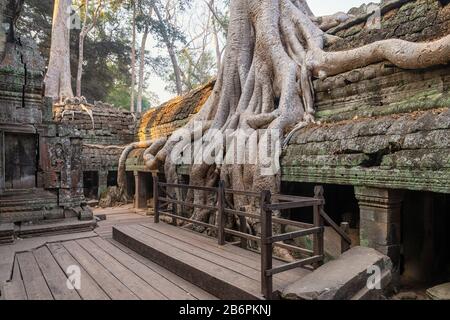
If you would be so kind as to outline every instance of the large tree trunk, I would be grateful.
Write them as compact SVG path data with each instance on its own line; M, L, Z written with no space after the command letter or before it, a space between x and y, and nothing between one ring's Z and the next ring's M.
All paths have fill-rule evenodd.
M170 38L170 35L165 31L167 30L162 30L163 40L168 51L168 52L174 72L176 89L178 95L182 95L183 93L182 76L180 67L178 61L174 45ZM157 17L162 26L164 24L164 20L157 6L154 3L153 9Z
M214 0L210 0L207 4L213 16L211 20L211 23L213 35L213 40L215 49L216 61L217 69L220 70L221 68L222 52L220 48L219 37L219 32L217 26L217 18L215 8L215 2Z
M0 64L3 60L5 51L6 41L6 29L5 31L2 22L0 25ZM3 20L3 12L5 8L5 4L4 1L0 1L0 22L4 21Z
M95 27L101 6L102 6L102 2L100 0L99 4L92 17L92 22L88 24L88 20L90 0L85 0L85 13L83 26L79 38L79 50L78 65L77 72L76 91L76 95L81 98L82 91L81 93L82 77L83 72L84 52L84 47L85 39L91 30Z
M139 76L138 90L137 105L137 112L140 113L142 112L142 106L144 82L145 57L145 52L146 44L149 32L149 30L147 26L146 26L143 33L140 51L140 55Z
M259 158L252 162L238 163L210 163L199 157L206 153L194 152L189 160L195 160L191 166L190 184L202 186L214 185L218 179L223 179L229 188L254 191L269 190L276 193L280 191L280 172L277 166L282 142L271 144L269 138L279 135L282 139L285 133L292 129L299 128L314 120L314 97L312 77L324 77L344 72L376 62L387 60L403 68L419 68L448 63L450 59L450 36L428 43L411 43L399 40L386 40L348 51L324 52L324 42L331 39L320 27L304 0L230 0L230 21L226 50L213 92L199 113L192 118L186 126L176 131L170 138L152 141L143 156L149 169L164 169L167 181L176 183L178 179L175 168L176 162L193 142L200 140L204 150L222 152L226 158L235 154L248 155L253 146L259 156L268 153L271 157L266 164ZM228 137L237 134L239 130L258 131L259 136L247 136L243 143L233 146L223 144L223 139L211 139L218 131ZM234 196L230 201L236 209L245 208L248 212L257 213L258 202L243 196ZM206 222L214 219L213 211L195 209L191 218ZM211 200L202 191L187 195L197 204L210 204ZM249 226L253 232L258 233L258 225L250 221ZM327 26L333 17L328 17ZM197 127L199 121L204 128ZM180 196L174 193L170 196Z
M131 89L130 110L133 114L135 111L135 93L136 71L136 4L134 0L132 4L133 8L132 27L132 38L131 59Z
M78 67L77 71L76 92L76 96L81 97L81 90L82 76L83 70L84 50L84 42L86 34L86 33L82 32L85 30L82 30L80 34L79 43L79 50Z
M54 99L73 97L71 81L70 58L70 30L71 26L69 24L71 0L55 0L52 27L52 31L50 55L47 73L45 79L45 86L46 88L45 95Z

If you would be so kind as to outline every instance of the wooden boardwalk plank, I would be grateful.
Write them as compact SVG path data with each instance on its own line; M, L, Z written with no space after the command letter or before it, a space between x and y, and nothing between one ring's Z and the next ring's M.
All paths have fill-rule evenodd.
M33 254L40 268L42 273L53 296L55 300L79 300L81 299L76 290L72 290L68 288L67 283L67 277L66 275L55 260L46 246L43 246L33 251Z
M245 277L222 266L200 258L163 242L128 226L119 226L114 228L114 239L128 246L137 252L151 259L172 272L199 286L203 289L220 298L229 299L261 299L259 282Z
M48 287L44 277L41 272L38 265L32 252L25 252L17 255L17 257L19 264L24 284L28 299L33 300L53 300L53 297L49 288Z
M77 266L80 268L81 276L81 288L77 290L79 294L83 300L109 300L109 297L86 271L85 269L80 266L79 262L76 261L64 247L61 243L52 243L47 245L47 246L55 259L63 270L67 270L71 266Z
M153 229L146 228L140 225L132 225L131 227L149 236L164 242L168 245L177 248L194 256L201 258L210 262L226 268L241 275L245 279L244 277L254 280L258 282L261 276L259 271L252 267L249 267L245 265L223 257L213 251L209 251L205 249L206 245L204 247L196 246L191 242L187 243L178 239L159 232ZM205 239L205 242L209 239Z
M138 297L143 300L166 300L167 298L162 294L134 273L128 269L115 259L108 253L88 239L83 239L76 242L87 251L96 258L96 260L106 268L131 291Z
M92 256L77 243L73 240L68 242L64 242L63 245L85 270L89 273L92 278L94 278L99 285L112 300L136 300L139 298L134 294L116 278Z
M17 257L15 257L14 262L13 273L11 281L7 283L4 287L4 296L5 300L28 300L22 277Z
M187 292L168 280L158 273L154 271L110 243L100 238L90 239L93 243L102 248L123 265L149 284L169 299L174 300L192 300L195 298Z
M230 250L231 245L219 246L216 239L199 234L180 228L173 227L163 223L156 224L152 223L142 223L141 226L151 229L155 231L169 236L184 242L189 241L189 243L197 247L200 247L233 261L239 262L247 266L255 269L259 269L260 261L259 255L251 256L253 255L239 254L243 252L238 248L237 253Z
M231 245L219 246L216 239L210 238L200 234L183 229L178 228L162 223L158 224L150 223L144 223L140 225L185 242L189 242L191 244L233 261L243 264L256 270L260 275L261 262L261 258L258 253L247 250ZM297 268L286 272L275 275L274 280L275 286L283 287L294 282L310 273L311 271L301 268ZM275 259L274 258L273 265L278 266L285 263Z
M199 300L216 300L218 299L214 296L195 285L189 282L159 265L140 255L131 249L114 240L108 240L108 242L142 263L148 267L161 275L177 285L186 291Z

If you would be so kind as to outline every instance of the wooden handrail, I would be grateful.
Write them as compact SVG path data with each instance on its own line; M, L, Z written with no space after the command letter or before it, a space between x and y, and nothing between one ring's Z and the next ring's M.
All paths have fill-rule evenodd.
M297 261L292 262L278 267L273 268L269 270L266 270L266 276L272 276L276 274L290 270L298 267L302 267L307 265L311 265L318 262L322 261L324 258L323 256L312 256L314 257L307 258Z
M217 210L217 207L215 207L207 205L197 204L185 202L186 201L175 200L168 198L164 198L160 197L159 200L159 202L165 202L167 203L178 204L190 207L205 209L210 210Z
M316 227L314 228L301 230L273 236L268 240L272 242L272 243L285 241L290 240L297 238L320 233L323 233L323 227Z
M325 220L340 236L348 245L351 245L352 241L351 239L343 229L339 226L326 214L324 210L321 210L321 215Z
M176 184L166 183L160 182L159 185L164 187L177 188L188 189L192 189L202 191L217 192L217 188L211 187L198 186L181 184Z
M217 226L202 222L184 217L174 214L173 214L169 212L161 211L160 213L167 216L187 222L194 224L195 224L208 228L217 229Z
M280 195L272 195L270 191L255 192L226 189L222 180L216 188L159 182L158 175L153 173L155 223L160 222L160 214L173 218L175 223L179 220L217 230L219 245L226 245L226 233L241 238L240 245L246 249L247 241L253 241L259 243L261 251L261 292L268 299L273 298L273 275L295 268L309 265L320 266L324 259L324 221L328 222L340 234L345 241L350 239L341 228L337 226L323 210L325 202L323 195L323 188L316 186L314 198ZM163 197L159 196L159 187L188 189L210 192L217 194L217 206L189 203L185 201L171 199L167 196ZM254 197L260 199L260 215L243 211L226 208L227 201L226 194L230 194ZM198 221L178 215L175 205L191 207L217 211L216 225L212 225L205 222ZM310 224L272 216L274 211L299 208L314 207L314 223ZM273 250L274 246L301 253L306 258L273 268ZM283 241L313 235L313 250L297 247ZM261 224L261 236L249 235L246 230L247 226L246 218L259 220ZM274 235L272 229L274 223L282 225L290 225L302 229L297 231ZM226 228L226 216L231 214L238 216L240 220L240 230L238 231ZM160 211L160 203L170 203L174 205L173 212Z

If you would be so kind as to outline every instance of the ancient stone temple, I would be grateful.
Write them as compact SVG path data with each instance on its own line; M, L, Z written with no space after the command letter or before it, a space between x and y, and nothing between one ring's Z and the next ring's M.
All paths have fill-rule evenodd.
M287 144L282 156L282 193L296 195L313 195L314 185L324 185L327 211L336 223L349 222L355 245L371 247L391 257L397 275L406 280L420 282L447 278L450 274L450 239L448 232L450 225L450 109L450 66L441 66L415 71L402 70L388 63L379 63L321 80L315 80L317 119L320 123L308 126L295 134ZM366 11L356 9L351 12L356 16L328 32L342 38L330 46L330 50L346 49L393 37L417 42L434 40L450 33L450 6L447 1L427 0L410 1L384 1L381 7L380 16L381 28L374 28ZM177 98L143 115L135 139L141 141L169 135L200 109L212 90L210 83L182 98ZM151 175L145 168L142 156L145 149L135 149L128 157L127 170L135 175L136 205L145 208L151 193ZM180 181L188 182L188 167L178 167ZM290 213L293 219L303 219L305 212L295 211Z
M14 33L13 23L20 12L21 1L8 1L4 15L3 26L10 26L2 34L2 39L7 39L4 49L0 54L0 221L2 233L6 240L12 240L13 234L23 237L29 235L65 230L82 230L91 229L94 225L92 213L86 206L83 190L82 159L82 140L79 131L69 125L53 122L52 102L43 98L43 80L45 65L34 42Z
M105 193L109 187L113 187L117 185L117 174L119 157L126 145L134 141L134 135L136 123L136 118L131 113L108 104L97 101L92 104L88 103L82 99L75 98L73 99L68 99L62 103L58 103L53 106L53 120L60 125L68 125L76 128L81 136L83 145L81 157L82 161L83 181L83 191L86 198L95 200L101 198Z

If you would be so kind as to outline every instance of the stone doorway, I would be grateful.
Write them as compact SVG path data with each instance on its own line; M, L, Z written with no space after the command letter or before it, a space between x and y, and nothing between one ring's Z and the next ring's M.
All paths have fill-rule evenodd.
M409 191L405 193L404 202L402 208L402 240L403 244L402 261L402 271L403 281L407 283L420 283L430 286L450 281L450 209L450 195L427 192L419 192Z
M36 135L32 134L19 134L5 133L4 139L5 143L5 190L15 190L32 189L36 187L37 160L38 156L37 151L37 144L38 144Z

